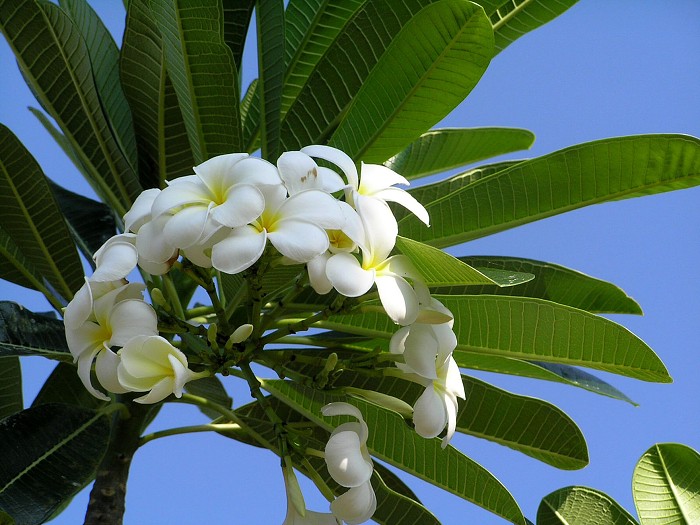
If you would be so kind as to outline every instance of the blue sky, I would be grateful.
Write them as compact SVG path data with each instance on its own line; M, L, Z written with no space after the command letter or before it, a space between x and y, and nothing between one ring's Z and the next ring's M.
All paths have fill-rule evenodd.
M644 317L613 317L647 342L665 362L675 382L669 385L655 385L596 372L641 405L633 406L562 385L484 374L478 375L507 390L549 400L567 412L579 424L589 444L591 464L581 471L562 472L498 445L465 436L455 437L453 444L493 472L510 489L526 515L533 520L541 497L562 486L585 485L604 490L634 514L630 479L636 461L647 448L656 442L681 442L700 450L700 419L695 401L700 398L700 345L696 334L700 312L700 281L698 231L700 224L700 189L695 189L595 206L527 225L458 247L459 254L512 255L554 262L618 284L642 305ZM494 59L480 84L462 105L443 122L443 126L507 126L529 128L538 136L533 149L514 157L534 157L580 142L621 135L663 132L686 133L700 137L700 3L693 0L583 0L558 19L517 41ZM276 457L216 436L198 434L173 437L148 444L135 457L127 498L126 524L147 523L282 523L285 508L284 491ZM4 40L0 44L0 121L10 127L27 145L51 178L78 191L89 192L84 182L25 107L36 104L25 87ZM408 475L404 478L445 525L466 523L499 524L506 522ZM36 358L24 360L26 400L29 404L53 363ZM170 406L156 422L158 429L203 421L195 410ZM48 309L39 295L1 282L0 298L17 301L34 310ZM85 490L53 524L62 525L80 523L88 500ZM117 33L121 31L120 1L94 2ZM325 510L327 505L310 483L303 486L309 508ZM244 389L232 389L236 405L249 401Z

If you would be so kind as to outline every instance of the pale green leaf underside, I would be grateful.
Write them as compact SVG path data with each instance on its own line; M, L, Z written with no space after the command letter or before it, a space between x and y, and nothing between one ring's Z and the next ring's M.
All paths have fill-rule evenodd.
M410 180L430 175L463 166L499 155L530 148L535 138L533 133L524 129L508 128L443 128L427 131L405 149L385 162L386 166Z
M516 524L525 524L524 517L509 492L487 471L453 447L441 449L439 439L426 440L407 427L399 415L358 399L348 399L317 390L309 389L289 381L263 380L262 387L273 395L325 429L330 430L341 423L341 418L322 418L320 408L331 401L348 401L360 409L370 430L367 446L372 455L478 505Z
M415 218L407 215L399 221L401 235L439 247L454 245L585 206L608 201L653 194L695 186L700 183L700 140L693 137L680 135L643 135L608 139L578 145L534 159L522 162L456 190L431 202L421 201L431 215L431 228L427 229Z
M688 446L672 443L656 444L644 454L636 466L633 476L633 494L638 514L643 525L692 525L700 522L700 454Z
M542 499L537 514L537 525L637 525L637 523L628 512L610 497L599 491L584 487L566 487L553 492Z
M329 144L342 150L355 159L367 162L382 162L401 151L425 131L436 124L465 99L484 73L493 55L493 32L483 10L474 4L457 0L439 0L417 13L398 33L363 83L344 115Z

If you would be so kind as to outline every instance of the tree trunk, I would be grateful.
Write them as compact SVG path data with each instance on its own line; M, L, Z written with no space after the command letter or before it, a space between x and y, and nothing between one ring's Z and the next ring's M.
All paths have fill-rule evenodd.
M136 403L123 399L119 401L124 403L128 409L130 416L125 418L120 411L115 412L109 447L98 469L87 508L84 525L122 525L125 506L126 486L131 462L134 454L138 448L140 436L149 413L153 407Z

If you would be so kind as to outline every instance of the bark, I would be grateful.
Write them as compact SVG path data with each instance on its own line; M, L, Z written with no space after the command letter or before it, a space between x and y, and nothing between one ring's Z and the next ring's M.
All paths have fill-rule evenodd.
M130 416L124 418L118 410L114 417L109 447L98 469L91 493L85 518L84 525L122 525L125 508L126 488L130 465L134 454L138 448L140 436L152 407L124 400L120 400L127 406Z

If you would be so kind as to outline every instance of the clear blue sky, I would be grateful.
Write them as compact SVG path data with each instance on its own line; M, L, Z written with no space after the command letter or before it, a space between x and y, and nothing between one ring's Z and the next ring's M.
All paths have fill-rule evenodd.
M699 230L700 222L700 189L694 189L591 207L535 223L461 246L458 253L523 256L557 263L618 284L643 306L645 317L614 317L653 347L667 365L675 382L669 385L656 385L599 373L642 406L636 407L566 386L485 374L479 376L511 391L550 400L566 411L580 425L589 443L591 464L581 471L562 472L501 446L460 435L452 443L493 472L512 492L527 517L534 519L541 496L567 485L587 485L605 491L634 513L630 487L632 470L640 455L655 442L681 442L700 450L700 419L696 405L700 395L700 346L697 335L700 307ZM529 128L538 135L534 148L520 157L544 154L577 143L613 136L657 132L677 132L700 136L700 2L693 0L583 0L560 18L517 41L493 60L481 83L464 103L442 124L452 126L508 126ZM126 524L205 523L212 525L239 523L282 523L285 510L284 492L277 459L271 454L216 436L200 434L167 438L147 445L136 454L127 496ZM22 81L6 44L0 41L0 121L14 130L38 159L48 176L71 188L86 192L87 186L25 107L36 105ZM472 505L406 475L408 483L445 525L506 523ZM24 360L26 403L30 403L53 363L36 358ZM178 406L166 409L156 422L157 429L203 421L197 412ZM2 282L0 298L15 300L35 310L49 309L38 295ZM121 0L94 2L117 35L121 32ZM88 497L84 490L55 524L64 525L81 523ZM309 508L326 510L326 504L309 483L304 490ZM248 401L244 389L232 389L237 406Z

